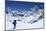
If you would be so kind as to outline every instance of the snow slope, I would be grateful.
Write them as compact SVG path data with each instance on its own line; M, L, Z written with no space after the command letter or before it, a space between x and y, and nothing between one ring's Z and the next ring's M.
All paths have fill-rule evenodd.
M41 9L39 9L35 7L34 9L33 7L31 12L30 10L28 11L23 12L15 11L8 12L8 15L6 12L6 30L13 30L14 26L13 24L12 24L15 19L16 21L17 25L16 23L16 28L14 29L22 29L35 28L43 28L43 16L42 18L43 14L43 10ZM41 17L39 20L40 15ZM39 10L36 10L37 9ZM8 9L8 11L9 11L9 10ZM36 22L36 20L37 20L37 21ZM35 21L35 22L34 23L34 21Z

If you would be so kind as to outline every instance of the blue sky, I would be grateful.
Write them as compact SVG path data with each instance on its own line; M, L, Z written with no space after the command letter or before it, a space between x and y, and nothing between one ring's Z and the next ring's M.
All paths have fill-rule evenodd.
M7 1L6 4L6 8L10 7L12 10L24 10L22 11L26 10L30 10L29 9L34 7L36 4L39 8L40 9L44 9L44 3L34 2L27 2L15 1Z

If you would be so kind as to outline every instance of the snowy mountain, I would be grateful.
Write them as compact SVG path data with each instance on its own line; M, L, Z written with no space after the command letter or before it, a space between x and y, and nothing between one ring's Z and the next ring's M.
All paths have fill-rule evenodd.
M17 11L16 10L15 11L13 10L13 11L10 11L11 9L10 10L6 10L6 28L8 31L10 28L12 31L13 27L15 26L12 24L14 20L16 20L16 27L18 29L20 28L21 30L22 26L25 27L25 24L30 26L29 27L32 27L30 25L32 25L33 26L36 27L36 26L32 25L32 24L36 23L37 24L37 22L39 23L38 21L42 21L44 17L44 13L43 10L38 8L37 6L34 7L29 9L31 9L31 11L29 10L28 11L23 11L22 13L21 11ZM40 28L41 26L39 27ZM8 25L8 24L10 24ZM31 24L29 25L29 24ZM21 26L21 25L23 25ZM43 23L43 22L42 22ZM12 26L11 26L12 25ZM9 28L8 28L9 27Z

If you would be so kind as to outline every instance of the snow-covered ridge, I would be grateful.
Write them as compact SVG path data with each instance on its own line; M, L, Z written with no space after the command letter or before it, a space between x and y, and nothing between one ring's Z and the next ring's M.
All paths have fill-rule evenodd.
M6 11L6 22L10 22L11 24L15 19L17 24L17 25L23 23L27 24L25 23L30 24L32 24L39 21L40 19L44 18L44 14L43 10L38 8L39 7L34 6L36 7L31 8L31 12L30 10L21 12L22 11L15 11L17 10L9 12L9 10ZM6 27L7 25L9 23L6 23ZM13 25L13 24L12 23L12 25Z
M34 19L36 20L41 16L43 16L43 10L38 8L38 7L35 6L35 8L31 8L32 10L30 12L30 10L22 12L20 11L11 11L10 13L8 9L7 12L8 10L8 15L11 16L15 17L16 19L16 17L21 20L25 19L26 21L27 19L26 18L30 19L28 20L36 18ZM34 18L32 18L32 17L33 17Z

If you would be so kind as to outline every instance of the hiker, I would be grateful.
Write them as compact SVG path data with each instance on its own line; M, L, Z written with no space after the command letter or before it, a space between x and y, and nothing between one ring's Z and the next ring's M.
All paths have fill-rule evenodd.
M14 26L14 30L16 26L16 20L14 20L13 24Z

